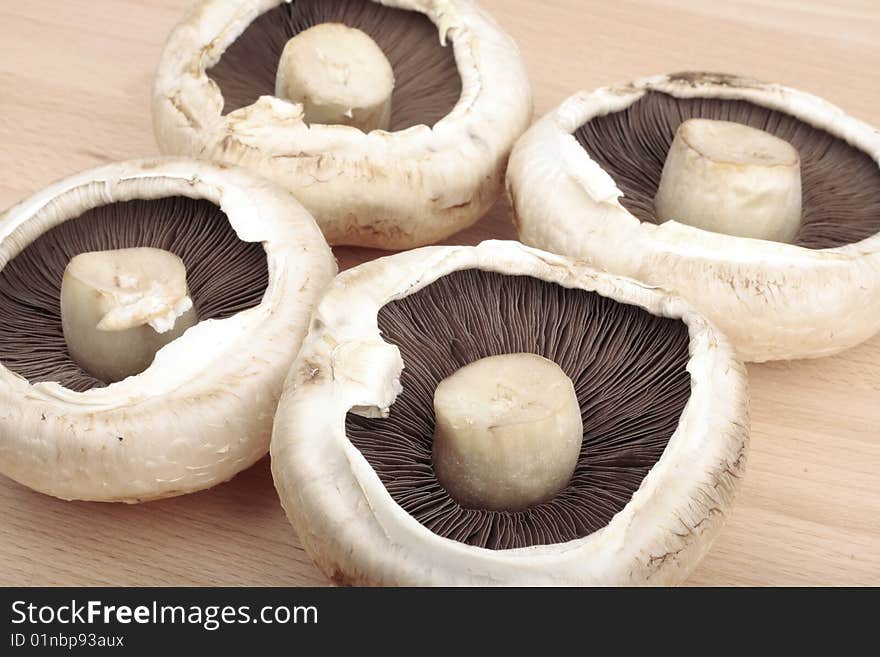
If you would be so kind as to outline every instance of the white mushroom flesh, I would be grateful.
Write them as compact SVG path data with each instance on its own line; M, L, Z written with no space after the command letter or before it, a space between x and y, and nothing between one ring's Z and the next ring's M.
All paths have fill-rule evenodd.
M152 362L157 352L197 323L198 319L188 290L184 263L178 256L163 250L151 248L133 248L107 251L84 253L72 258L64 273L61 291L62 326L70 355L83 368L96 377L107 382L115 382L144 371Z
M336 23L322 23L298 34L288 41L282 54L276 78L276 96L302 104L306 123L338 124L356 127L365 132L388 129L391 115L391 98L395 81L392 67L379 46L366 34L360 30Z
M574 471L581 448L583 429L580 409L572 382L556 363L534 354L519 353L484 358L462 368L438 384L434 395L435 425L433 460L438 480L461 505L468 507L495 510L519 510L550 499L567 485Z
M655 200L656 214L661 221L673 220L707 230L730 235L783 242L792 242L800 229L802 205L800 159L797 150L786 141L761 130L735 122L704 119L690 119L683 122L677 131L663 168L660 185Z

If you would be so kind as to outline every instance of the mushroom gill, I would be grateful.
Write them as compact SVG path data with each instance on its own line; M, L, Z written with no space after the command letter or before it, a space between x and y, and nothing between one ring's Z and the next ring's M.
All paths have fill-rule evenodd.
M32 383L54 381L74 391L83 392L106 384L83 370L69 355L63 332L59 298L64 270L70 260L81 253L147 246L166 250L179 256L185 264L191 295L199 320L222 319L259 305L268 286L268 270L265 252L261 244L240 241L221 208L208 201L179 197L117 202L94 208L47 231L26 247L0 271L0 363Z
M347 436L369 462L394 500L419 522L438 535L470 545L498 550L567 542L588 535L606 525L628 502L664 451L690 396L688 329L684 322L657 316L592 292L566 288L530 277L505 275L472 269L454 272L413 294L382 307L378 323L384 338L399 348L404 362L402 388L387 418L372 419L349 414L346 423ZM518 352L535 353L557 363L572 380L581 411L584 433L580 455L569 485L550 500L517 512L462 508L438 482L431 462L434 421L433 396L438 383L465 365L485 357Z
M791 143L800 154L803 196L801 225L792 243L810 249L825 249L855 243L880 232L880 170L869 156L838 138L785 113L765 108L747 101L712 98L679 98L657 91L648 91L643 97L625 109L592 119L575 132L575 136L591 157L612 177L623 194L620 203L642 222L658 223L655 213L655 201L665 160L679 125L689 118L705 118L741 123L767 132Z
M402 130L420 124L431 126L451 112L461 96L462 86L451 45L442 47L437 27L424 15L418 12L393 8L368 0L297 0L291 3L285 2L256 18L227 49L216 65L209 69L208 74L219 86L224 99L224 114L248 106L264 95L275 95L277 67L287 42L301 32L322 23L339 23L362 30L377 43L391 64L396 82L392 98L391 131Z

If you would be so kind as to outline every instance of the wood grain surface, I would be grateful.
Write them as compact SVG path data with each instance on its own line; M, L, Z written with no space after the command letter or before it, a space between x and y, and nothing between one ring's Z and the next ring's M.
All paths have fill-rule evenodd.
M880 585L880 339L831 359L750 366L753 424L751 456L737 507L713 549L689 579L693 585ZM575 91L651 74L689 69L726 71L782 83L820 94L860 118L880 126L880 4L875 0L742 0L719 3L696 0L482 0L484 4L518 41L532 76L538 113L546 112ZM0 0L0 208L9 205L56 179L100 163L156 153L149 111L152 76L166 35L188 6L187 0ZM0 477L0 585L324 585L326 581L301 548L280 507L265 460L227 484L201 494L138 506L66 503L37 494ZM503 201L485 220L450 242L471 244L488 237L514 237ZM363 249L338 249L340 263L344 268L378 255Z

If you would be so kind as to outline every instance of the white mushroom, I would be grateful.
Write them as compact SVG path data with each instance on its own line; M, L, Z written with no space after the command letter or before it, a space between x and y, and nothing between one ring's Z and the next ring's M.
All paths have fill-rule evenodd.
M575 95L540 120L519 141L511 158L507 185L520 238L530 245L585 259L606 270L677 291L723 330L744 360L759 361L826 356L853 347L880 330L880 133L817 97L786 87L720 74L686 73L650 78ZM695 165L682 165L689 157L674 136L680 122L690 117L739 122L765 130L794 146L802 163L802 205L797 209L798 183L790 146L748 132L779 165L771 170L752 162L734 174L716 161L742 150L743 132L711 139L713 155L701 173ZM796 214L801 216L795 236L791 236ZM720 216L709 215L713 203Z
M0 215L0 473L38 491L65 499L136 502L193 492L226 481L266 454L274 411L285 375L299 347L313 305L336 271L332 255L312 217L286 192L247 171L194 161L157 159L118 163L78 174L54 184ZM96 309L87 289L108 291L107 274L123 270L149 279L171 294L143 297L170 312L153 323L161 331L185 305L190 292L202 321L159 349L146 370L116 383L93 381L66 354L60 306L62 274L72 254L109 249L111 253L73 259L67 274L80 282L65 288L66 319L73 304L91 312ZM155 308L109 304L106 329L137 327ZM188 262L188 293L171 256L153 251L112 253L120 242L130 247L167 245ZM117 352L103 350L108 344L91 344L84 359L116 360ZM66 326L73 345L77 333L91 341L96 335L77 320ZM213 271L198 266L207 258L216 258ZM76 390L57 381L86 382ZM47 369L47 360L61 367Z
M656 288L595 270L587 265L510 242L486 242L476 247L429 247L374 261L339 275L319 305L278 407L271 447L273 476L285 510L309 554L334 583L386 585L540 585L668 584L682 581L705 553L729 512L744 466L748 434L746 375L724 337L684 302ZM518 516L516 511L466 510L451 502L439 502L441 487L417 488L435 476L428 467L433 420L423 414L432 402L432 383L481 351L501 356L510 338L533 345L552 345L561 368L580 362L578 376L584 418L584 444L578 470L566 491ZM649 439L657 461L631 471L627 468L647 454L641 447L608 467L591 470L618 439L631 441L665 423L669 434ZM662 375L645 397L637 376L651 366ZM438 392L440 422L448 422L460 402L448 404L443 391ZM580 487L603 491L593 508L572 492ZM625 480L632 486L614 510L601 514ZM521 523L529 529L514 542L488 536L496 530L515 534ZM485 478L503 470L504 451L498 460L478 475ZM520 366L507 371L527 391ZM547 437L550 448L561 453L568 443ZM591 528L572 529L584 518L594 518ZM561 509L561 518L540 514L551 507ZM547 521L559 525L541 536L541 525ZM465 435L481 441L484 432L466 430ZM482 424L486 416L474 409L475 424ZM456 529L450 525L464 514L469 518ZM480 524L493 518L500 524L490 529ZM675 337L677 346L666 345L663 336ZM614 388L621 396L600 399ZM534 437L529 428L520 435L527 441ZM436 362L422 356L429 351L438 355ZM421 457L409 458L415 444ZM478 385L474 398L487 395Z
M202 0L171 34L158 69L153 96L154 130L162 152L244 165L286 187L312 212L330 243L401 249L437 242L474 223L488 211L502 193L505 168L513 144L526 128L532 117L531 93L524 64L512 39L472 0L296 0ZM318 74L344 60L339 71L353 65L351 54L370 70L369 85L363 72L349 78L369 87L375 94L359 90L348 100L330 98L331 75ZM346 32L354 43L350 50L321 46L337 38L340 23L361 31ZM387 62L395 79L388 132L383 129L389 81ZM307 63L317 56L328 58L318 66ZM315 105L313 93L331 99ZM384 51L376 53L372 41Z

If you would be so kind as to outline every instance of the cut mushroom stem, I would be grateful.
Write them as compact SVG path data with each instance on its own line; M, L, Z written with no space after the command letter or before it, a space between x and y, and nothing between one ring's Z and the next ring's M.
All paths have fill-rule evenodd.
M577 462L583 437L583 427L579 405L572 382L556 363L534 354L518 353L483 358L460 369L438 385L434 394L435 428L432 457L438 480L463 507L493 510L520 510L552 498L569 483Z
M366 34L358 29L335 23L323 23L301 32L288 41L282 54L276 78L276 96L302 104L304 109L304 118L307 123L349 125L367 132L376 129L388 130L391 114L391 98L395 81L392 67L379 46Z
M144 371L152 362L157 351L197 323L197 316L187 287L185 266L179 257L169 252L152 248L134 248L80 254L71 259L63 275L61 294L62 328L71 357L90 374L106 382L115 382Z
M655 200L656 214L661 221L673 220L703 229L735 236L755 238L789 243L794 239L800 227L802 210L800 159L797 150L788 142L761 130L738 123L706 119L690 119L683 122L677 131L663 168L660 185Z

